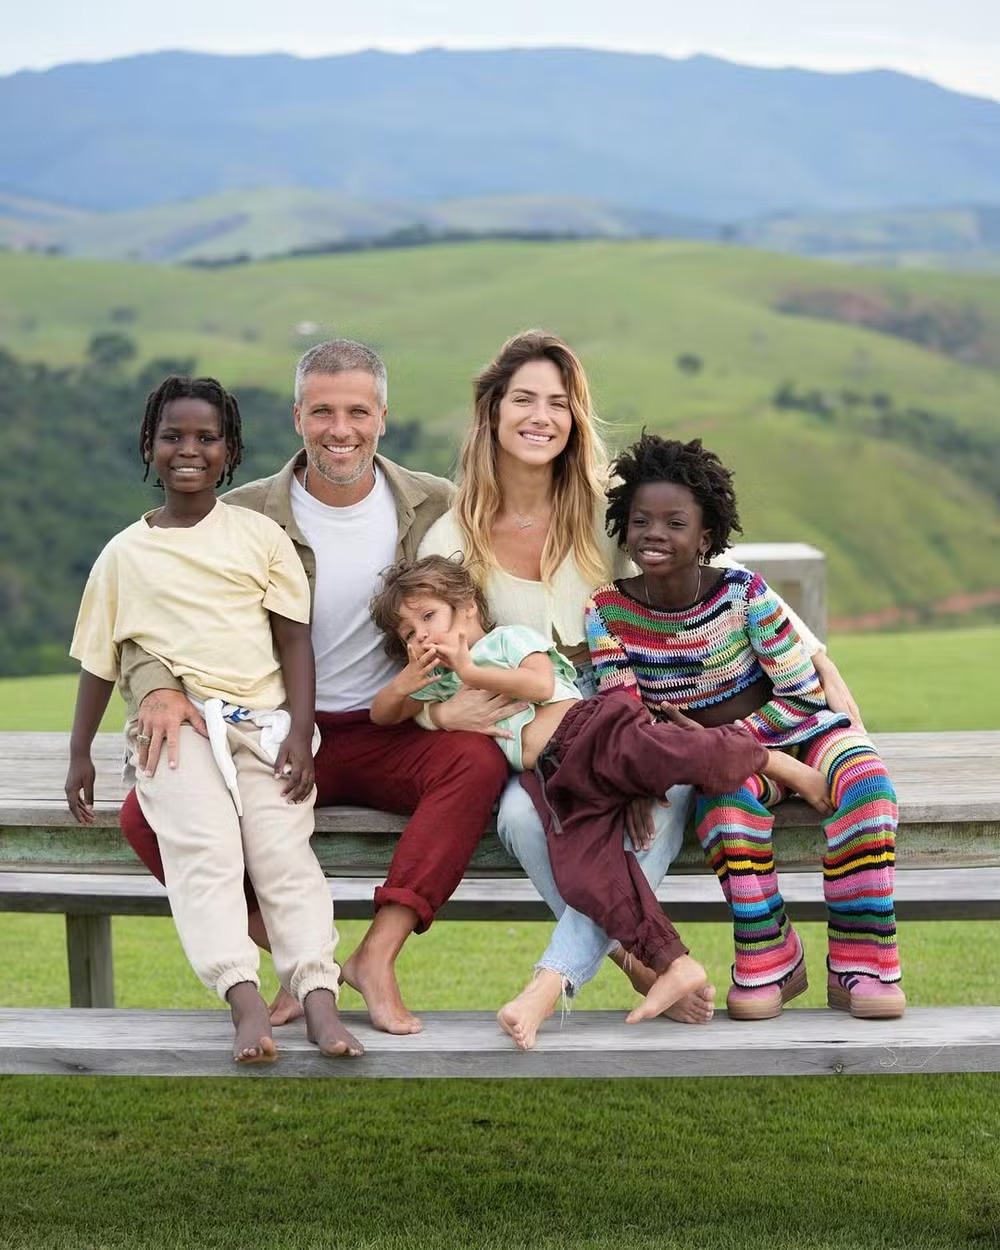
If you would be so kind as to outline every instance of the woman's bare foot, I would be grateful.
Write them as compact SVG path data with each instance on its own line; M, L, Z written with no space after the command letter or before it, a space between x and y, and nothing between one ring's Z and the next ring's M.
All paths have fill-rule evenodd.
M323 1055L331 1057L345 1056L356 1057L364 1053L364 1047L340 1021L334 994L329 989L317 989L306 995L303 1006L307 1029L307 1039L317 1046Z
M230 988L226 996L230 1008L235 1031L233 1058L238 1063L271 1063L277 1058L277 1049L272 1037L268 1009L257 988L252 982L242 982Z
M281 987L269 1008L270 1022L275 1027L287 1024L302 1017L304 1013L302 1005L285 988Z
M405 1007L395 976L393 965L382 960L372 958L363 944L344 962L342 969L342 980L363 995L373 1027L395 1035L415 1034L423 1030L422 1022Z
M626 1023L636 1023L653 1018L676 1004L682 999L707 985L707 975L703 967L688 955L681 955L659 976L650 988L643 1002L626 1016Z
M661 1013L676 1022L695 1025L709 1023L714 1015L715 986L707 984L681 998ZM657 979L656 972L628 954L619 946L609 956L625 973L636 992L645 997Z
M554 1011L563 991L564 980L561 974L542 967L516 998L501 1008L497 1015L498 1024L512 1038L519 1049L527 1051L534 1047L538 1028Z

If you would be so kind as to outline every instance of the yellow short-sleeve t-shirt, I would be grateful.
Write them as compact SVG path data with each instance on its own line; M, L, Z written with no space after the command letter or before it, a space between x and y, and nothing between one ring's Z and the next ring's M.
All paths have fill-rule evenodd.
M118 678L120 645L129 638L161 662L199 699L218 697L255 709L273 708L284 702L285 692L270 625L269 612L308 624L311 606L307 577L291 541L277 523L257 512L220 502L195 526L180 529L150 526L148 514L112 539L98 557L84 591L70 652L88 672L110 681Z

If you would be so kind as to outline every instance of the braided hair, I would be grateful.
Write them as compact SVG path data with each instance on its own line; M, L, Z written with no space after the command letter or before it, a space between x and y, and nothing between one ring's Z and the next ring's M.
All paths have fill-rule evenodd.
M608 505L606 516L607 533L624 544L632 502L639 487L650 483L665 482L683 486L689 489L702 510L704 528L709 531L712 540L704 558L710 559L726 550L732 532L742 533L732 481L733 475L714 452L704 449L699 438L686 443L643 432L639 440L614 461L611 472L618 481L607 490Z
M176 375L166 377L147 397L139 439L140 454L145 463L144 482L148 477L150 466L149 455L164 408L169 402L179 399L197 399L205 401L220 413L221 433L226 445L226 470L215 486L230 485L235 470L242 460L243 448L240 412L236 398L224 389L216 379L209 377L194 378Z

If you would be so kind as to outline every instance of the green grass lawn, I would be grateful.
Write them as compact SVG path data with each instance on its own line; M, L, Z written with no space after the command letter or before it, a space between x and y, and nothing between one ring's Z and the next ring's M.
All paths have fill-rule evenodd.
M568 1081L229 1081L8 1077L0 1079L0 1247L102 1248L246 1247L431 1248L686 1250L971 1250L1000 1245L1000 1077L966 1076ZM949 728L995 727L994 700L963 677L963 658L996 651L998 630L835 639L832 647L875 729L942 727L942 708ZM494 1008L520 987L547 938L548 924L471 924L441 923L409 944L398 966L406 998L416 1009ZM997 1003L1000 996L993 923L905 925L901 937L907 991L914 1004ZM122 1006L218 1006L187 969L169 920L115 918L116 992ZM62 1006L68 999L62 919L43 916L0 916L0 1003ZM0 683L0 728L65 728L73 705L71 679ZM729 932L723 925L688 925L684 935L723 990L728 980ZM634 997L621 975L609 965L586 991L580 1006L626 1010ZM823 1005L823 926L803 925L812 984L803 1005ZM352 921L341 926L341 950L350 951L364 926ZM358 1007L357 997L345 990L344 1006Z

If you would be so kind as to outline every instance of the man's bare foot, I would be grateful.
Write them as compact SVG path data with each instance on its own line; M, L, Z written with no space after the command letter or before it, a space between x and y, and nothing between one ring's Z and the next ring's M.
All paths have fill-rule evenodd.
M226 995L230 1008L235 1031L233 1058L237 1063L271 1063L277 1058L277 1049L272 1037L268 1009L257 988L252 982L241 982L231 988Z
M342 969L342 980L363 995L373 1027L388 1033L400 1035L419 1033L423 1027L422 1022L406 1008L402 1000L392 964L370 958L363 943L344 963Z
M534 1047L538 1028L545 1019L552 1015L563 991L563 977L559 973L542 967L516 998L501 1008L497 1015L497 1020L501 1028L512 1038L519 1049L527 1051Z
M302 1017L304 1013L302 1006L285 988L281 987L269 1008L271 1026L277 1027L287 1024Z
M307 994L304 1003L304 1013L306 1020L308 1040L317 1046L323 1055L331 1057L343 1056L356 1057L364 1053L364 1047L340 1021L334 994L329 989L318 989Z
M714 1013L715 987L707 983L699 989L681 998L661 1013L673 1021L686 1024L705 1024L712 1020ZM636 992L645 997L658 979L654 971L618 947L610 957L625 973Z
M637 1023L657 1016L707 984L707 975L703 967L688 955L681 955L659 976L649 990L643 1002L626 1016L626 1023Z

